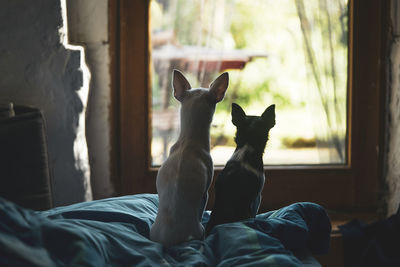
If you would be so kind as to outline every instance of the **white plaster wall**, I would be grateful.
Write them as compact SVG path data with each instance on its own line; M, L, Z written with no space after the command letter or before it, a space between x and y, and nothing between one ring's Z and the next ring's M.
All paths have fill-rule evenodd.
M69 30L69 39L71 43L79 44L85 47L86 57L86 61L92 74L90 88L86 121L88 126L86 131L91 169L91 182L94 199L104 198L112 196L114 192L110 179L110 155L111 151L110 140L110 105L111 97L109 63L109 47L108 24L108 0L67 0L67 6Z
M42 109L47 125L48 147L50 170L53 177L53 187L54 201L56 206L74 203L91 199L91 193L89 177L89 168L87 160L87 152L83 121L79 119L85 108L85 96L83 77L81 70L81 63L82 51L67 49L62 43L59 32L63 25L61 5L60 0L0 0L0 103L9 101L19 104L35 106Z
M387 152L387 165L386 182L388 190L386 198L387 202L387 215L389 216L396 212L400 203L400 1L392 1L392 15L391 15L394 37L391 44L390 50L389 73L389 98L388 121L389 131L388 136L389 136Z

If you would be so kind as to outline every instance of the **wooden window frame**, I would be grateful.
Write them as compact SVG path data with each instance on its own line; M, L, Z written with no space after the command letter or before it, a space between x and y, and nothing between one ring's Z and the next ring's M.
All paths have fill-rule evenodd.
M347 151L348 163L340 166L332 165L303 166L299 165L266 167L266 182L263 193L263 199L260 211L274 209L298 201L309 201L318 203L330 209L341 210L375 210L379 205L383 187L384 121L386 83L385 62L387 40L389 5L385 1L363 0L350 0L349 13L349 79L347 124L348 147ZM151 167L150 137L151 133L151 108L150 71L149 0L109 0L110 20L110 43L112 87L112 133L113 139L112 162L115 188L118 195L145 193L157 193L155 184L157 169ZM216 168L214 181L221 169ZM209 205L213 202L211 190Z

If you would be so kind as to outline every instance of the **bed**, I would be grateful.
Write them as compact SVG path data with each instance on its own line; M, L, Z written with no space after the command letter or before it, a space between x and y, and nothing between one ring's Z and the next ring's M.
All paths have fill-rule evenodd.
M280 209L257 215L256 219L216 226L204 241L194 240L170 248L166 248L148 239L150 227L155 218L158 205L158 196L154 194L138 194L80 203L51 209L44 211L35 211L21 207L0 197L0 266L7 266L304 266L305 261L318 266L318 262L314 261L310 254L322 254L328 252L331 227L330 221L324 209L317 204L304 202L296 203ZM202 223L206 224L209 218L209 211L205 211Z

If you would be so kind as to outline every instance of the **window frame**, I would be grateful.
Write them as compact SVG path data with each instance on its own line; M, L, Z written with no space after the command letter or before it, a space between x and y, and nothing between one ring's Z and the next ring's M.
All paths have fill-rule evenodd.
M316 202L330 209L341 210L374 210L378 207L383 187L383 171L385 120L386 75L385 60L389 25L388 18L390 5L385 1L363 0L349 0L349 43L347 137L347 165L297 165L265 166L266 178L260 211L275 209L294 202L303 201ZM156 193L156 179L157 169L151 166L150 138L151 134L151 110L150 69L149 0L109 0L109 10L112 99L111 111L112 137L112 169L114 186L118 195L124 195L142 193ZM213 185L210 191L209 209L213 202ZM215 167L214 181L222 168Z

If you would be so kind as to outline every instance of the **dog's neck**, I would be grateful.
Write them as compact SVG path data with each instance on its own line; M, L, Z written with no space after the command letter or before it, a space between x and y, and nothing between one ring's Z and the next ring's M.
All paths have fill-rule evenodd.
M208 150L210 149L210 128L212 117L208 113L200 114L188 114L183 108L181 111L181 126L180 133L178 141L182 143L183 142L195 142L203 147Z
M247 162L249 164L253 167L259 169L263 169L263 158L262 160L263 150L261 152L260 149L256 149L251 145L247 143L246 143L239 146L239 144L236 148L231 158L231 159L243 162Z
M235 142L237 145L237 149L241 147L246 146L251 147L254 155L258 157L262 157L263 154L267 143L268 141L268 134L259 136L254 136L250 137L246 136L243 132L243 130L239 132L239 129L238 129L235 136Z

